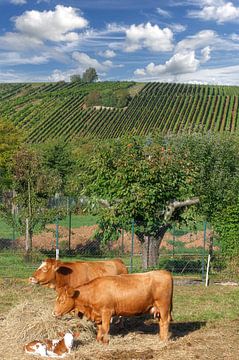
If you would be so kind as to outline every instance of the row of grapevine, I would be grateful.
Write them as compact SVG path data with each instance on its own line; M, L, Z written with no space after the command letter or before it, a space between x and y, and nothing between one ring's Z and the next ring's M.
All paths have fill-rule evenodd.
M93 91L116 90L139 86L133 82L101 82L90 84L57 82L57 83L21 84L0 84L0 114L3 118L13 121L16 126L23 131L28 142L42 142L52 138L63 137L67 142L77 137L88 136L96 136L104 138L118 137L128 132L133 132L139 134L147 134L156 131L175 133L185 131L189 132L198 131L227 131L234 132L238 130L239 122L239 87L233 86L222 86L170 83L162 83L152 82L139 87L137 91L133 92L134 96L126 108L87 108L85 104L85 96Z

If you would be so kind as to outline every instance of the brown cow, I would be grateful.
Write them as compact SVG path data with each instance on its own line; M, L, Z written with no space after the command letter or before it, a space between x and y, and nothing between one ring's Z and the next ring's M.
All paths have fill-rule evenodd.
M34 272L33 276L29 278L30 283L44 285L51 288L61 287L67 285L72 287L76 287L86 283L98 277L109 275L127 274L127 269L122 260L118 259L115 259L103 261L87 261L65 262L53 259L45 259L42 263L38 269Z
M75 310L80 315L84 314L88 319L94 321L97 325L98 329L97 336L97 340L108 344L108 335L110 324L111 316L132 316L147 313L153 314L158 317L160 328L160 338L165 341L168 337L169 324L171 319L173 288L173 281L172 276L168 271L160 270L145 273L110 276L95 279L88 283L75 289L67 286L57 289L58 295L56 300L53 314L58 317Z

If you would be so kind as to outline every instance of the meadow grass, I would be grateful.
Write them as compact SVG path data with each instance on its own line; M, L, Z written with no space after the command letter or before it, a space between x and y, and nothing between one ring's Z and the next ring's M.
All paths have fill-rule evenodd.
M213 321L225 319L229 320L238 319L239 315L239 304L238 300L239 296L239 286L232 286L214 285L206 287L202 284L198 285L175 286L174 299L174 311L177 321Z
M13 239L13 230L11 226L7 224L5 220L1 218L0 219L0 240L1 238L6 239Z
M91 226L96 224L97 222L97 217L92 215L76 215L72 214L71 219L71 228L78 228L82 226ZM66 227L69 227L69 216L68 216L63 219L59 221L59 225Z

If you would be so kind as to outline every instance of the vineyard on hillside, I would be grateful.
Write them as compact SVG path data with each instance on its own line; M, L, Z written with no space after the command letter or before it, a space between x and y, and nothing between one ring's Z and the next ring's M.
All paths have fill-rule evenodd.
M137 134L148 134L156 130L164 133L186 131L190 132L197 131L224 131L235 132L239 126L239 87L233 86L221 86L186 84L164 83L104 82L88 84L59 82L51 83L0 84L0 117L11 121L22 131L27 142L34 143L43 142L47 140L62 137L66 142L85 136L105 138L117 137L129 132ZM87 95L94 91L114 91L126 88L132 98L127 107L117 108L98 106L87 107L85 100Z

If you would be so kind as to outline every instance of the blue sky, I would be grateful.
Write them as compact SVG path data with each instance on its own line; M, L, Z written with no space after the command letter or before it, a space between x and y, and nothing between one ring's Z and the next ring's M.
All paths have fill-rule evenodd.
M71 74L81 74L89 67L95 67L100 80L120 80L186 82L239 85L239 0L131 0L0 0L0 82L69 81Z

